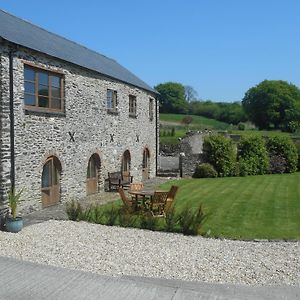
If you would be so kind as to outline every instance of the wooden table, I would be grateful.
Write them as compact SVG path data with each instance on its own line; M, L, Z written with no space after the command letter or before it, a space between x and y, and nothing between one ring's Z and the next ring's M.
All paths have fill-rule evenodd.
M143 205L146 198L151 199L154 194L155 191L153 190L146 190L134 191L128 190L128 193L133 196L136 196L132 199L135 199L135 205L134 203L135 209L136 211L138 207L138 203L139 197L137 196L141 196L143 199Z

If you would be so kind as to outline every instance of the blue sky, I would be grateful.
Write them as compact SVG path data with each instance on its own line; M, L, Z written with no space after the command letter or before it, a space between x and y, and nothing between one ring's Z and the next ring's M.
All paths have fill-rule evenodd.
M98 52L114 59L152 86L162 82L173 81L192 86L198 92L199 98L217 101L240 101L248 89L265 79L285 80L300 87L300 1L296 0L155 0L148 1L144 0L94 0L53 0L49 1L27 0L0 0L0 8L46 29L70 39Z

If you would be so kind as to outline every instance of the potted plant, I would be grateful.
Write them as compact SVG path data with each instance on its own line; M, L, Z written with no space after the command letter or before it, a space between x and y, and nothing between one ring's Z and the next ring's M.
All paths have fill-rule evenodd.
M18 232L22 229L23 225L23 221L22 217L18 216L17 215L17 207L20 200L21 195L23 191L23 189L16 193L15 189L11 189L7 194L8 198L8 204L10 208L10 214L7 216L6 221L6 230L9 232L14 232L14 233Z

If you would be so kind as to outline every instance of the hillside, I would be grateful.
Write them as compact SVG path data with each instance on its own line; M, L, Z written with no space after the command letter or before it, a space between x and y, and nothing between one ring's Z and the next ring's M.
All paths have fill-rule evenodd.
M160 143L165 144L174 144L178 143L178 138L183 137L187 130L199 130L199 131L207 129L208 130L226 130L230 128L229 124L215 120L216 119L211 119L201 116L189 115L193 118L192 123L188 125L182 124L182 119L188 115L180 114L166 114L160 113Z

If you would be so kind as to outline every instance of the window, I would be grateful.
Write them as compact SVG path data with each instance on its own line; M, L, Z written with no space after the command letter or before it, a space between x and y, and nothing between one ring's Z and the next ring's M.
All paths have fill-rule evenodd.
M130 95L129 96L129 115L135 117L136 117L136 96Z
M108 111L115 111L116 113L117 109L117 104L118 106L117 99L117 91L111 90L112 89L107 89L107 107Z
M24 104L27 109L37 110L44 111L63 111L63 76L59 74L24 65Z
M149 117L150 121L152 121L154 116L154 101L151 97L149 100Z

